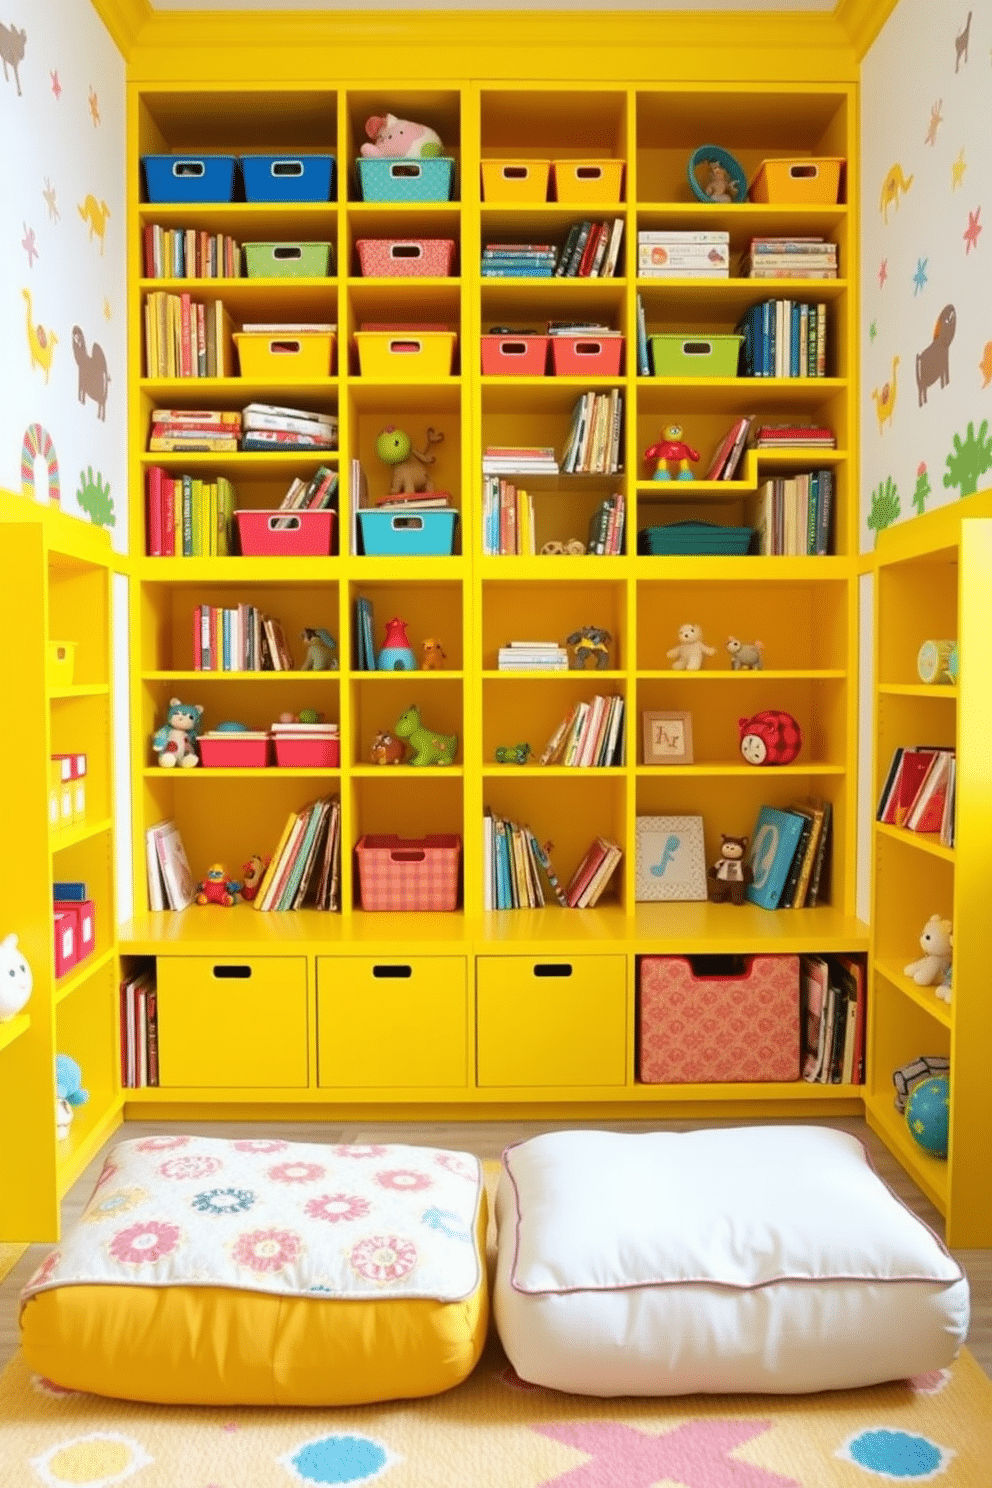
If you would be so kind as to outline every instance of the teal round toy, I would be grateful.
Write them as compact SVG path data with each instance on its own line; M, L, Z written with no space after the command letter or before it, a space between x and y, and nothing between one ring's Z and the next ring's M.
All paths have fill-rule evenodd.
M689 158L687 168L688 183L695 197L704 203L725 204L746 202L748 193L747 177L739 163L727 150L715 145L703 145L696 149ZM706 173L705 179L701 181L698 174L703 169Z
M926 1078L915 1085L911 1091L907 1101L905 1114L907 1126L912 1137L926 1151L937 1157L945 1158L947 1154L949 1117L949 1079L945 1074Z

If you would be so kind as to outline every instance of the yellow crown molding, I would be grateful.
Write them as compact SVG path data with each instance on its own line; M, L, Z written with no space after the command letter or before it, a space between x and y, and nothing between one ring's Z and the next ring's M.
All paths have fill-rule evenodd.
M140 33L154 13L148 0L91 0L94 9L125 59L129 57Z
M839 25L849 39L856 57L859 62L869 50L888 18L897 5L899 0L838 0L833 14Z

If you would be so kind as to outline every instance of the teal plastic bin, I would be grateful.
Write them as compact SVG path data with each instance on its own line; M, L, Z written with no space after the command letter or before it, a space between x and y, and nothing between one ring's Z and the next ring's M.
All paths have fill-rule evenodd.
M661 377L704 378L709 377L735 377L738 373L739 350L743 337L735 334L719 334L682 333L653 335L649 336L654 376Z
M446 201L451 198L454 173L454 159L445 157L421 159L371 159L361 158L356 162L362 199L366 201L407 202Z
M456 510L396 512L361 511L357 513L365 556L444 556L453 553L458 514Z

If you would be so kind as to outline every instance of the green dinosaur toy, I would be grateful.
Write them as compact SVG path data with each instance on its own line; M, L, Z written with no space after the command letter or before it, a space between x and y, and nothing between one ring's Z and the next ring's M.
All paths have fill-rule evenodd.
M418 707L413 705L398 719L393 731L398 738L406 740L415 753L408 763L413 766L439 765L448 766L453 764L458 746L458 736L436 733L422 726Z

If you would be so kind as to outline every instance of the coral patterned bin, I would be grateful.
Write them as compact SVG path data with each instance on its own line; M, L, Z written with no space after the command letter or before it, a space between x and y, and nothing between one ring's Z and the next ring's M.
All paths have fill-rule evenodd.
M794 955L758 955L745 959L745 971L714 975L697 975L704 963L725 962L734 958L697 958L696 970L688 957L642 957L639 975L639 1079L645 1083L724 1083L796 1081L800 1073L799 957Z
M453 834L433 834L420 839L404 839L391 835L364 835L356 845L362 909L366 911L453 911L457 907L461 838Z
M624 338L620 336L604 337L589 336L579 337L553 336L551 340L553 370L556 375L587 376L618 376L620 372Z
M454 240L434 239L361 239L356 242L361 274L366 277L448 277L452 275L455 255L455 244Z

